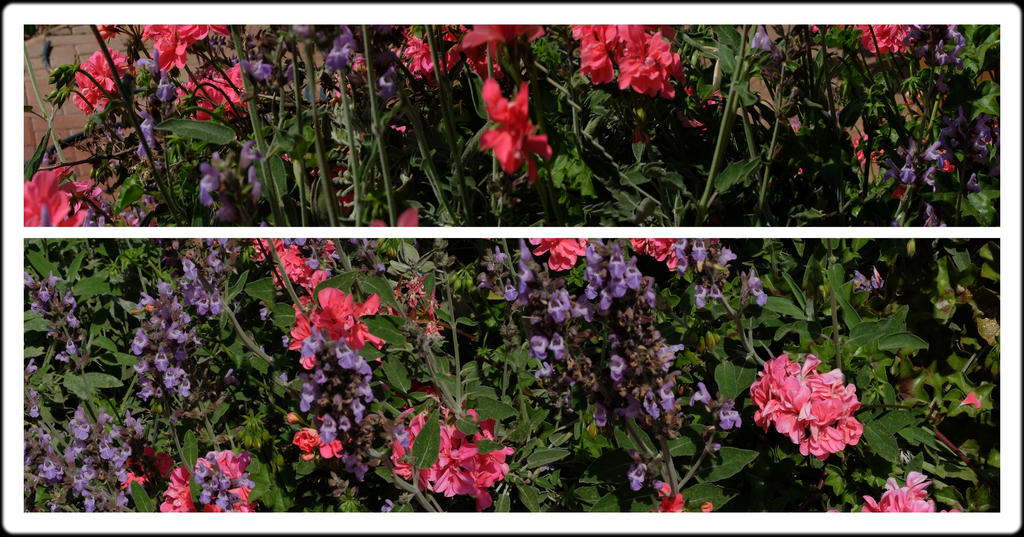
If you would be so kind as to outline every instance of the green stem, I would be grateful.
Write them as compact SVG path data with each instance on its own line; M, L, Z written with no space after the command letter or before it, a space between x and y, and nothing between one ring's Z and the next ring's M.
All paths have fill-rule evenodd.
M311 105L317 162L320 169L320 189L328 215L328 222L335 227L340 225L335 208L337 201L330 191L330 172L324 146L323 136L320 127L317 105L317 94L315 66L313 59L313 50L312 43L308 41L304 43L304 60L307 88L310 94Z
M60 142L53 127L52 120L55 113L55 107L51 105L48 107L45 106L46 102L44 101L38 88L28 51L26 42L24 46L24 53L26 66L32 88L40 107L45 113L44 119L47 123L47 132L54 144L59 161L62 163L66 162L60 146Z
M842 371L843 367L842 357L839 340L839 329L836 293L835 289L830 283L829 287L830 291L831 311L831 317L833 330L832 334L832 338L835 349L836 357L836 368ZM827 238L825 239L828 255L828 266L831 267L833 262L833 254L831 242L832 239Z
M264 185L269 184L275 198L271 203L275 224L279 225L283 222L287 226L292 226L284 210L284 202L281 194L278 190L276 181L269 175L269 160L270 156L267 151L267 145L263 137L262 128L262 121L254 99L248 114L258 150L263 157L257 163ZM241 61L243 52L246 50L243 46L236 26L230 25L230 31L236 53ZM248 73L245 69L240 69L245 94L250 95L256 94ZM224 80L231 80L228 76Z
M359 179L358 154L358 150L347 92L345 75L341 74L339 77L339 84L341 99L342 116L345 127L348 140L348 156L349 170L352 180L354 189L353 198L353 218L356 226L361 225L361 202L363 195L361 187L362 183Z
M740 51L730 84L730 88L726 102L713 156L703 193L698 203L695 226L701 226L707 213L713 185L718 174L718 170L725 158L725 151L736 115L737 101L739 97L737 85L741 77L742 70L745 66L745 57L747 46L749 27L744 24Z
M434 65L435 78L437 81L442 101L441 105L443 120L445 124L445 137L452 155L458 193L461 200L462 210L465 220L463 225L473 225L472 210L469 199L468 189L463 172L461 154L458 150L455 137L455 123L452 116L450 90L450 86L446 71L440 68L443 64L438 48L438 41L434 36L435 29L432 25L427 27L426 34Z
M366 25L361 25L362 36L366 58L365 65L367 72L366 82L371 112L371 130L378 148L378 154L385 187L385 191L388 207L389 222L391 227L395 227L397 222L397 209L393 194L386 152L381 131L382 123L377 103L374 68L370 55L370 28Z

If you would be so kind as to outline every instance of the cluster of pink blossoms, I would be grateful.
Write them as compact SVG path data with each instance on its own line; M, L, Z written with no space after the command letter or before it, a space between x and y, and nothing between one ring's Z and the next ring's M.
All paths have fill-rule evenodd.
M24 226L29 227L48 226L71 227L81 226L86 216L86 211L76 209L73 216L71 202L73 195L79 191L79 183L68 183L60 184L61 179L71 171L70 166L53 170L42 170L35 173L30 181L24 182Z
M925 490L930 483L925 475L912 471L908 473L905 486L901 487L895 479L890 477L886 483L885 489L880 500L876 502L872 497L868 496L863 497L867 504L863 507L862 512L936 512L934 501L929 499ZM950 512L960 512L955 509Z
M169 70L173 67L184 67L187 60L187 50L188 46L200 40L205 39L211 30L222 35L229 35L228 25L146 25L143 30L142 39L149 41L153 41L155 50L158 54L158 69Z
M344 338L347 346L356 351L360 351L367 342L379 349L384 345L385 341L371 333L365 323L358 321L360 317L378 314L380 303L378 295L373 294L364 302L355 302L354 297L338 289L329 287L320 290L317 296L319 306L312 311L307 319L297 305L293 305L295 312L295 324L292 329L289 350L300 350L303 341L311 335L314 327L319 330L326 329L332 341ZM305 369L312 369L314 365L315 355L302 358L302 364ZM307 302L306 296L301 301Z
M538 247L532 251L534 255L539 255L550 252L548 263L551 270L558 271L569 269L574 266L579 256L585 255L588 243L588 239L571 238L564 239L554 238L550 239L546 238L530 238L529 242Z
M676 255L674 246L678 239L670 238L657 238L653 239L633 238L630 242L635 252L653 257L658 261L664 261L669 269L674 271L678 263L678 259Z
M674 35L674 30L642 25L572 25L573 37L581 43L581 73L590 77L594 84L610 83L614 77L614 64L618 65L619 75L618 82L620 90L630 87L635 91L652 97L659 96L671 99L676 94L669 78L674 78L682 84L685 80L679 55L671 51L670 40Z
M908 25L854 25L853 27L861 30L860 40L862 45L866 50L878 54L882 54L892 52L898 53L906 51L908 47L905 43L906 38L912 27ZM874 38L872 35L872 29L874 33ZM877 39L877 50L875 45Z
M204 77L199 79L198 84L191 78L182 85L183 91L179 91L179 100L185 96L194 93L197 98L196 105L204 110L196 111L196 118L204 122L212 117L210 113L221 106L225 106L223 116L229 119L235 117L247 104L242 101L240 93L244 87L240 64L236 64L224 71L228 78L226 79L218 72L207 72Z
M448 497L459 495L475 496L478 510L484 509L492 505L492 498L487 489L505 477L510 469L505 459L515 451L509 446L486 453L478 453L477 444L482 439L495 440L493 419L480 421L475 410L468 410L466 414L479 423L478 431L471 439L454 425L447 423L448 412L446 408L440 431L440 452L438 460L428 469L419 470L418 481L420 489L441 493ZM395 474L410 481L414 470L410 463L400 460L412 447L418 434L426 423L428 413L424 412L412 418L406 428L409 442L405 445L396 439L393 446L392 459Z
M770 424L774 424L777 431L790 437L792 441L800 446L800 453L804 455L810 454L822 460L850 445L856 445L863 431L863 426L853 415L860 405L854 384L843 385L844 377L839 368L826 373L819 373L815 368L821 361L814 355L808 355L803 365L790 361L786 353L766 363L758 379L750 387L751 399L758 408L753 419L767 432Z
M107 94L114 96L119 95L111 68L102 51L96 50L80 68L89 75L76 71L75 78L77 90L72 97L73 103L86 114L91 114L98 109L102 109L109 100ZM123 75L129 71L128 59L117 50L109 50L110 54L119 75Z

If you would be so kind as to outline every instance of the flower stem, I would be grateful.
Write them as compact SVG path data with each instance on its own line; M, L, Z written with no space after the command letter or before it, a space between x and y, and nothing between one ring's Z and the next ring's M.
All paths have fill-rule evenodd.
M317 106L317 94L315 65L313 61L313 48L311 42L307 41L304 45L304 62L306 73L306 83L310 96L313 119L313 129L315 137L315 146L317 161L319 167L321 196L325 199L323 203L327 211L329 223L334 226L340 225L335 209L337 201L330 191L330 172L324 146L323 136L320 127Z
M435 27L431 25L426 28L426 34L434 66L434 71L442 101L441 106L442 114L445 125L445 137L452 155L457 189L461 202L464 219L463 225L472 225L473 221L471 207L468 194L468 186L465 180L462 167L461 152L458 151L455 139L455 126L451 108L450 86L445 68L441 69L442 62L438 48L438 40L434 37Z
M262 122L254 99L248 114L257 147L263 158L258 160L257 165L265 185L269 183L271 190L274 194L275 200L270 203L276 225L282 223L287 226L292 226L284 210L284 202L281 194L278 190L276 182L269 172L269 161L270 155L267 154L267 145L262 132ZM243 52L245 49L242 43L236 26L231 25L230 30L236 53L241 61ZM255 90L246 69L240 69L243 82L243 87L246 94L255 96ZM226 81L231 78L225 77Z
M373 61L370 55L370 28L366 25L361 25L364 46L365 64L367 71L366 83L371 112L371 130L378 148L378 154L385 187L385 191L388 207L389 223L391 227L395 227L397 222L396 218L397 210L392 189L387 156L381 131L382 125L380 114L378 109Z

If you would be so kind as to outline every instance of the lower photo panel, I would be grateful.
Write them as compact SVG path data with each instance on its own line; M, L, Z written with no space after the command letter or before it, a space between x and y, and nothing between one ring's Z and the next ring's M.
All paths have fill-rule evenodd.
M1000 241L985 239L295 239L25 239L24 312L24 510L86 512L402 512L730 512L999 511Z

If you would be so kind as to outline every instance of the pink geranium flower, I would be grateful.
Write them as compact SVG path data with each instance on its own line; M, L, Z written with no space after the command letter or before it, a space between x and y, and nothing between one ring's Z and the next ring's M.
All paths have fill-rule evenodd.
M503 170L509 174L517 172L525 159L528 163L528 177L532 182L536 175L536 165L530 154L536 154L549 161L553 152L547 142L547 136L543 134L532 134L535 129L529 118L528 103L528 84L523 81L514 100L504 98L497 82L493 79L486 79L482 92L489 119L499 124L496 128L485 131L480 140L480 149L485 150L492 149Z
M488 491L489 487L503 479L510 469L505 459L515 451L509 446L483 454L477 452L477 443L483 439L495 440L493 419L480 421L475 410L468 410L467 415L478 423L478 431L471 439L452 424L447 423L449 415L448 409L443 409L444 422L441 426L441 446L438 460L428 469L419 469L418 482L421 489L441 493L448 497L459 495L475 495L478 511L492 506L492 499ZM427 413L423 412L412 418L406 428L410 442L404 448L398 440L393 442L392 460L396 474L408 480L412 478L413 467L401 458L412 449L416 437L425 425Z
M35 173L30 181L24 183L24 226L29 227L47 226L70 227L80 226L84 220L86 215L85 211L76 211L73 216L69 215L72 209L70 201L75 190L75 183L59 184L60 180L58 172L54 170L40 170Z
M146 25L143 30L142 40L152 41L159 57L159 69L168 70L174 67L185 67L187 60L187 49L189 45L205 38L211 30L222 35L231 35L226 25Z
M190 488L191 474L184 466L180 466L171 470L170 479L170 483L167 490L163 494L165 499L160 508L161 512L195 512L196 510L191 495Z
M111 69L102 51L96 50L80 68L91 76L95 82L84 73L76 72L75 77L77 92L73 94L72 100L75 105L86 114L91 114L98 109L102 109L109 100L106 94L114 96L119 95ZM109 50L112 59L120 76L129 71L128 59L117 50Z
M338 289L329 287L320 290L318 296L319 306L310 314L308 320L302 313L298 305L294 305L296 317L291 333L290 350L300 349L303 341L311 335L311 330L313 326L319 330L326 329L330 337L335 340L344 337L347 345L353 350L360 351L367 342L379 349L385 344L384 340L370 333L365 323L357 321L361 317L377 314L380 304L379 297L373 293L364 303L356 302L353 297ZM305 369L311 369L313 364L304 362Z
M674 247L677 239L667 238L662 239L630 239L631 244L635 252L649 255L660 261L665 261L670 270L675 270L678 263L678 259L675 254Z
M191 78L182 85L183 91L179 89L179 100L188 94L194 93L197 98L196 105L204 110L196 111L196 119L203 121L208 120L212 117L209 113L221 106L225 106L223 114L225 118L230 119L240 114L242 109L247 107L247 103L242 102L239 92L244 90L244 82L242 76L240 64L236 64L225 71L228 76L227 80L218 72L207 73L206 77L200 79L198 84Z
M860 40L863 47L869 51L878 54L882 54L890 52L903 52L907 50L907 46L905 40L910 31L910 25L854 25L854 27L861 30ZM877 38L877 51L874 43ZM872 28L874 32L874 39L872 36Z
M533 238L528 241L534 245L539 245L533 252L534 255L539 255L545 253L550 252L548 263L551 270L559 271L568 269L574 266L578 257L585 255L588 242L588 239L569 238L565 239L547 239Z
M537 25L474 25L474 27L464 35L461 44L463 50L478 47L487 43L492 59L496 56L498 44L503 44L514 40L521 35L525 35L528 42L544 35L544 29Z
M751 400L758 407L753 420L766 431L773 424L778 432L789 436L793 443L798 444L802 455L813 455L823 461L830 455L858 442L864 427L852 414L861 406L856 396L856 388L853 384L843 385L844 379L842 372L838 368L826 373L818 373L815 368L820 362L815 355L808 355L803 365L790 361L788 355L784 354L766 363L757 380L750 386Z
M925 490L930 483L925 475L911 470L907 476L905 485L901 487L895 479L890 477L886 483L885 489L880 500L876 502L872 497L865 495L866 505L862 508L862 512L935 512L935 502L929 499ZM950 512L960 512L955 509Z
M669 78L674 78L682 84L685 80L679 55L671 51L670 43L664 39L660 31L651 35L644 32L642 27L630 26L626 32L619 31L624 44L615 58L619 68L619 89L630 87L635 91L652 97L660 96L671 99L674 95L674 88Z
M614 78L614 68L612 60L613 51L619 42L618 25L572 25L573 38L580 41L581 69L582 74L590 77L592 83L599 84L611 82Z

